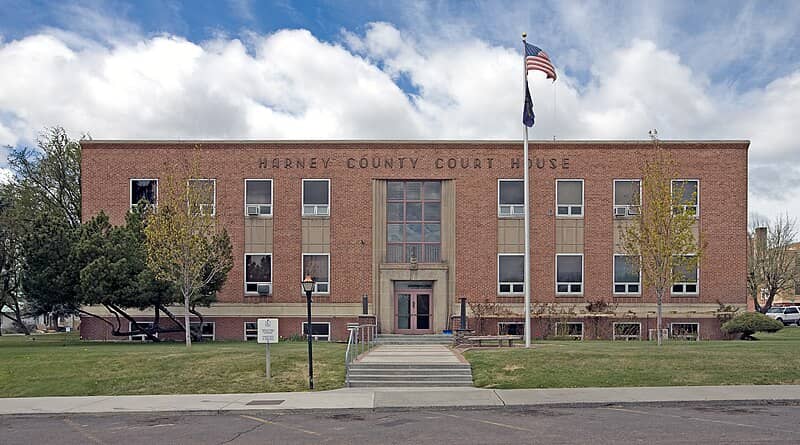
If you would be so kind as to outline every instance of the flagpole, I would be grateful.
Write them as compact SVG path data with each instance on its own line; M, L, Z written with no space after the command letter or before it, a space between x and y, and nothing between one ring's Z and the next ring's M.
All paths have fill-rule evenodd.
M524 161L523 165L524 173L524 230L525 234L524 241L524 301L525 323L525 347L530 349L531 343L531 321L530 314L531 310L530 289L530 228L529 191L529 161L528 138L528 128L523 122L524 138ZM527 77L526 57L523 57L523 98L526 97L527 89L526 81ZM525 52L526 32L522 34L523 46L523 55Z

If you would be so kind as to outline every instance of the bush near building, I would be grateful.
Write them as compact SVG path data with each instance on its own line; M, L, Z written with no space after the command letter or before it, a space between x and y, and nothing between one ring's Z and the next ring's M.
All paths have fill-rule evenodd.
M755 339L751 336L757 332L776 332L780 330L784 327L783 323L778 321L758 312L746 312L736 316L721 327L722 331L728 334L741 334L741 339L748 340L753 340Z

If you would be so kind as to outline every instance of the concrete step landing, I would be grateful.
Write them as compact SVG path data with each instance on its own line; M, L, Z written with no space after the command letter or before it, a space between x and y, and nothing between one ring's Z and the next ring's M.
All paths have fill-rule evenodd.
M453 335L435 334L414 335L396 334L379 334L376 338L376 344L403 345L432 344L451 345L453 342Z

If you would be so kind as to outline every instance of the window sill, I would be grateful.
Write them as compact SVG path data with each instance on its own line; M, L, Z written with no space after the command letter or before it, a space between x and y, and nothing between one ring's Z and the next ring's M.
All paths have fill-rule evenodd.
M558 219L570 220L571 219L584 219L584 215L555 215L555 218Z
M524 219L524 215L498 215L498 218L501 219Z
M329 219L330 217L330 215L321 215L307 214L303 214L300 216L304 219Z
M268 215L250 215L246 214L244 215L246 218L259 219L272 219L273 217L273 215L272 214Z

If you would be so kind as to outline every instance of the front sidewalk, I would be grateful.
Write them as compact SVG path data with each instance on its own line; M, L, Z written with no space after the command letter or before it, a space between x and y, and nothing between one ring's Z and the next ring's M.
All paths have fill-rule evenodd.
M17 398L0 399L0 415L114 413L150 413L159 412L210 413L270 410L274 411L360 409L397 409L443 407L472 408L514 406L591 406L615 404L680 403L714 402L727 403L764 403L769 402L800 403L800 385L764 385L757 386L632 387L616 388L536 389L501 390L470 388L350 388L319 392L270 393L254 394L166 395L66 397Z

